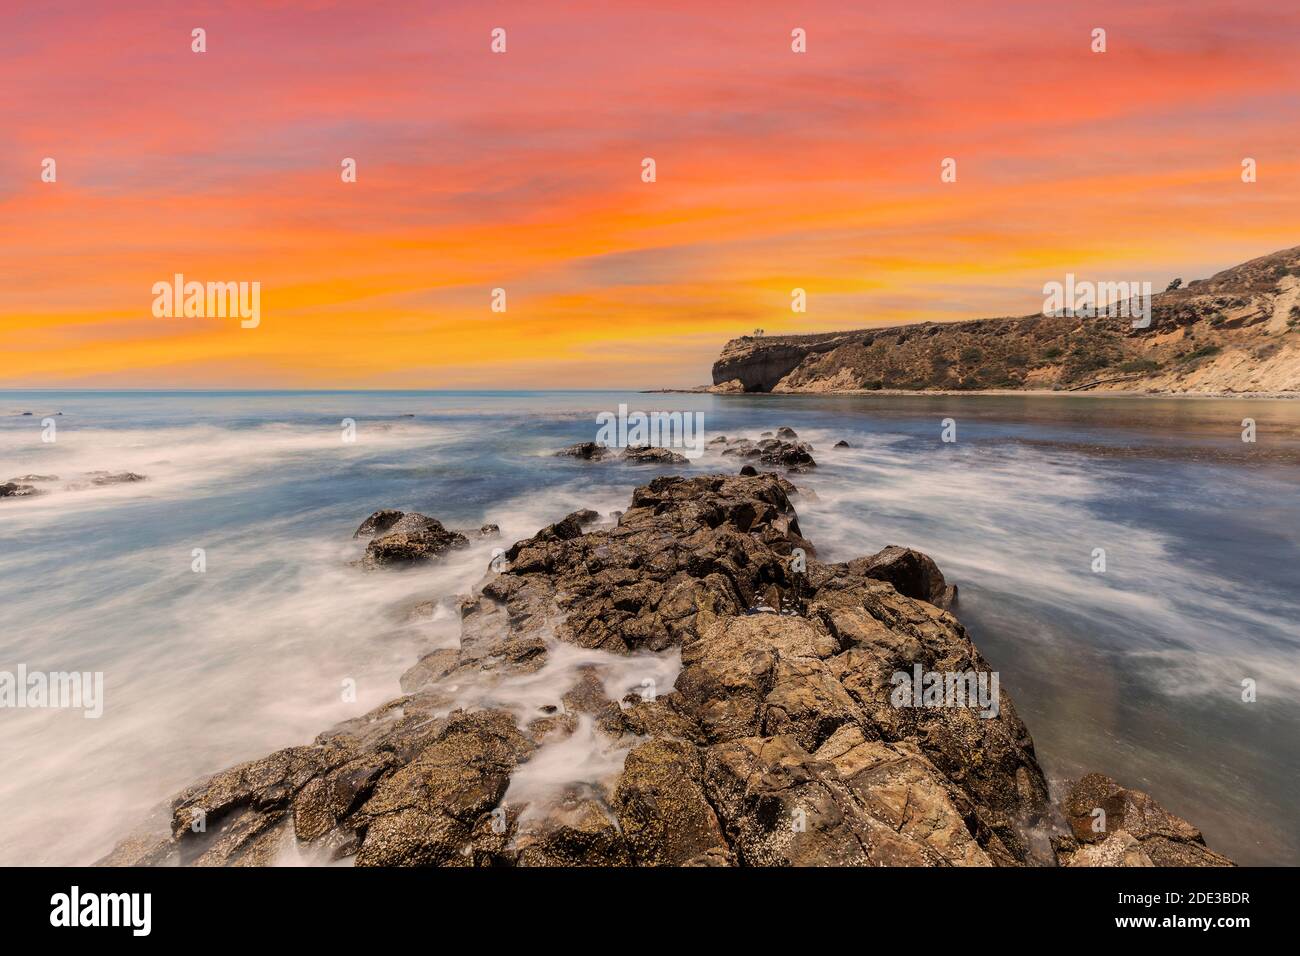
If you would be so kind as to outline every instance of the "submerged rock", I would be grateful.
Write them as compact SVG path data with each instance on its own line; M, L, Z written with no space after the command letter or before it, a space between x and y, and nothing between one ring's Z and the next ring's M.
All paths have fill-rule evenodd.
M180 794L172 803L170 835L160 840L129 837L103 863L238 864L269 862L286 845L363 865L689 865L1021 865L1143 859L1159 862L1214 857L1185 822L1151 809L1144 795L1096 783L1070 806L1072 822L1095 800L1109 800L1118 843L1048 835L1061 826L1027 730L1004 692L991 714L963 705L914 707L896 700L896 675L914 670L986 674L990 669L955 616L939 607L950 589L928 557L897 547L847 563L821 563L800 528L788 479L770 474L662 476L637 489L617 524L601 523L596 511L577 511L508 549L506 571L490 574L460 605L460 647L431 651L401 677L403 696L323 733L314 741L217 774ZM664 654L680 653L680 669L670 687L649 680ZM563 670L573 660L619 661L621 679L605 678L591 663ZM434 520L406 514L370 544L377 545L411 518L421 534ZM526 706L498 704L508 687L527 688ZM747 613L761 604L787 613ZM201 810L207 830L192 826Z
M585 460L600 461L613 454L612 449L602 444L592 441L576 443L554 453L556 457L573 457Z
M629 446L624 449L622 457L627 461L640 464L676 464L688 462L686 458L681 454L662 447L642 446Z
M666 448L645 445L637 446L630 445L623 448L621 454L617 455L621 460L636 464L675 464L684 463L688 460L681 454ZM615 449L596 442L582 442L554 452L556 457L573 457L591 461L603 461L615 457Z
M791 442L779 440L768 440L760 444L759 460L766 463L781 465L791 470L800 471L817 466L811 454L811 446L803 442Z
M366 518L353 534L353 538L373 537L389 532L407 514L397 509L380 509ZM500 527L493 523L486 523L477 528L449 531L450 534L463 536L467 539L476 538L488 539L500 537Z
M132 472L112 473L103 470L85 473L84 477L89 481L73 481L66 486L67 490L80 491L96 486L108 486L138 482L147 480L147 476Z
M96 485L108 485L137 482L146 480L146 476L131 472L125 472L114 474L105 474L92 478L92 483Z
M812 455L812 447L806 443L798 441L793 429L783 427L777 431L777 437L768 437L772 433L766 433L757 441L741 437L725 443L720 453L725 456L735 456L747 459L756 459L765 464L777 465L796 473L803 472L815 467L817 463Z

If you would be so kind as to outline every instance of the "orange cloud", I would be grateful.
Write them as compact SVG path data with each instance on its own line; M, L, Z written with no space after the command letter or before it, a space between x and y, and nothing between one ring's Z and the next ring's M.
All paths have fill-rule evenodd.
M469 6L448 10L423 4L232 3L181 11L161 2L55 16L37 5L21 12L0 69L0 126L11 132L0 162L0 245L6 284L0 299L0 385L244 386L657 386L701 383L721 342L756 326L787 332L1032 311L1044 279L1102 269L1162 281L1296 244L1300 172L1290 127L1300 94L1294 44L1300 12L1258 3L996 4L961 10L933 1L877 12L846 3L749 3L729 11L692 3ZM199 280L260 281L263 321L255 330L221 319L154 319L150 287L178 272ZM507 27L508 53L489 51L489 29ZM790 288L808 289L809 312L790 312ZM1259 160L1259 182L1240 183L1242 157ZM192 27L208 29L208 53L190 52ZM957 159L958 182L939 182L941 158ZM808 30L808 53L790 52L792 27ZM1090 52L1090 30L1106 27L1108 52ZM508 312L489 311L491 289L507 289ZM358 160L358 182L340 181L342 158ZM58 182L39 181L44 157L56 158ZM657 160L657 182L640 181L644 156Z

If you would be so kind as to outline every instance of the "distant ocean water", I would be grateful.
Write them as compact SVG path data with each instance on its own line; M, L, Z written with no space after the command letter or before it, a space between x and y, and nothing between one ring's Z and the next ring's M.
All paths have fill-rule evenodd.
M0 670L104 672L104 716L93 721L72 710L0 710L0 863L92 863L157 805L203 774L311 738L332 724L399 695L399 674L431 647L455 645L458 623L448 607L412 619L412 605L466 592L481 578L494 545L507 545L578 508L625 509L632 489L660 472L735 471L741 462L711 453L676 469L559 459L551 451L596 436L595 414L617 408L703 411L708 435L751 436L789 424L814 445L819 468L792 480L816 493L796 502L803 530L826 560L845 560L897 543L928 552L961 592L957 613L1015 701L1053 782L1095 769L1142 790L1202 828L1211 847L1243 863L1300 864L1300 574L1300 402L995 396L735 396L601 392L0 392L0 482L26 474L59 476L36 498L0 499ZM408 572L364 573L352 565L364 546L350 537L362 518L381 506L421 511L459 529L497 522L503 541L480 541L441 564ZM143 473L144 482L67 489L95 471ZM1254 418L1259 441L1241 443L1241 420ZM939 441L944 418L955 419L957 443ZM1258 701L1240 700L1245 677L1257 681ZM54 417L57 441L40 441L45 417ZM356 421L356 442L342 441L343 419ZM1096 547L1106 549L1106 572L1092 571ZM195 548L204 549L206 572L192 571ZM342 700L343 681L355 681L356 701Z

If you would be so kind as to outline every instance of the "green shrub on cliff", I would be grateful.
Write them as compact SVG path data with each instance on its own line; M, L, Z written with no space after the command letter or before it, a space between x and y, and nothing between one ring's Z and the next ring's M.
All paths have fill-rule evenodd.
M1148 359L1137 359L1122 363L1117 367L1118 371L1127 373L1146 372L1158 370L1161 367L1159 362Z

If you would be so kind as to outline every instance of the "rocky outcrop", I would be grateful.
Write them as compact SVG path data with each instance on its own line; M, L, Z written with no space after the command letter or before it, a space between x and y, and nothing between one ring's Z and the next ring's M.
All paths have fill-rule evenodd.
M361 563L368 568L408 565L429 560L450 549L468 545L468 539L463 533L446 529L438 520L416 513L407 513L391 510L381 510L373 514L358 527L353 537L372 536Z
M1134 328L1131 317L1082 318L1059 314L911 325L809 335L743 337L727 342L713 368L714 392L833 392L893 389L917 391L940 390L1038 389L1194 393L1300 391L1300 246L1256 259L1210 277L1152 295L1152 319L1146 328Z
M797 440L797 436L793 429L782 427L774 438L769 432L757 440L746 438L727 439L724 435L709 442L709 446L723 455L755 460L768 465L777 465L797 474L817 466L812 454L812 445Z
M146 480L146 476L131 472L126 472L113 474L101 472L92 473L91 483L98 486L132 483Z
M1207 848L1199 830L1187 821L1167 811L1145 793L1124 788L1108 777L1094 773L1084 777L1073 786L1063 807L1071 834L1058 843L1058 853L1065 865L1077 867L1108 866L1232 866L1231 860Z
M720 393L769 392L811 354L833 349L839 337L835 334L819 335L760 337L756 338L747 336L728 342L713 367L713 391Z
M941 571L930 557L914 550L895 546L889 546L876 554L849 563L854 572L870 578L889 582L902 594L946 609L952 606L957 597L957 587L947 584Z
M681 454L665 448L650 446L629 446L624 449L622 458L627 461L638 464L679 464L687 462L687 458Z
M13 497L28 497L41 493L34 485L12 481L0 484L0 498Z
M644 865L648 866L823 865L1012 866L1056 863L1051 835L1070 862L1083 852L1052 808L1033 744L1010 699L994 685L995 707L914 705L896 693L900 673L988 674L991 669L945 604L951 591L929 558L897 547L848 563L823 563L800 528L787 478L768 474L659 477L634 491L630 506L614 523L591 511L578 511L513 545L461 606L460 646L432 651L402 677L403 696L320 735L315 741L227 770L186 790L170 804L168 833L153 842L137 834L123 842L103 863L265 864L290 850L321 860L350 858L360 865ZM1127 809L1117 817L1153 860L1169 825L1139 827ZM659 687L648 675L680 658L674 679ZM407 514L370 543L397 532ZM601 662L624 676L602 676Z
M602 444L592 441L588 441L575 444L555 452L556 457L572 457L587 460L602 460L612 455L612 449Z
M635 464L678 464L687 462L687 458L681 454L662 447L641 445L624 447L621 454L616 456L614 449L596 442L581 442L555 452L556 457L572 457L590 461L605 461L617 457L623 461Z
M399 520L404 516L404 512L394 509L382 509L373 513L365 519L353 534L353 538L372 537L376 535L385 533Z

